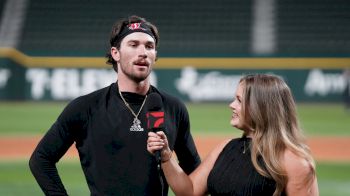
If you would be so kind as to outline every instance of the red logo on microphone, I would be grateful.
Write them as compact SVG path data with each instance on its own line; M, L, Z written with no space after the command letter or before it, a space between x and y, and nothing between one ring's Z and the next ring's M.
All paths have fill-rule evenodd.
M148 127L151 128L160 128L160 127L164 122L164 112L162 111L152 111L154 112L150 112L146 114L148 119Z

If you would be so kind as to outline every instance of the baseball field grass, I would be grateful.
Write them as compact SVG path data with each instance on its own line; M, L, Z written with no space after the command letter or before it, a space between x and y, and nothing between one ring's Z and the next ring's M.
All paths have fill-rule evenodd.
M14 136L23 137L42 136L56 119L67 103L65 102L0 102L0 137ZM298 112L301 124L307 137L319 136L326 137L331 136L350 137L350 112L345 110L342 104L304 104L298 104ZM195 137L203 135L229 135L233 137L240 135L240 131L232 128L229 124L231 113L228 107L228 103L191 103L187 104L191 120L192 131ZM23 159L10 160L0 159L0 195L14 196L35 195L43 195L38 185L29 171L28 162L28 157L23 157ZM318 182L321 196L337 196L350 195L350 162L336 161L330 162L317 162L317 170ZM58 165L58 169L62 179L69 194L73 196L77 195L90 195L78 160L74 159L63 159Z
M0 135L40 135L44 134L56 119L66 105L66 102L0 102ZM301 126L307 136L312 135L320 135L325 136L329 135L350 136L350 111L345 110L342 104L307 104L303 103L298 105L297 110L299 117ZM237 131L232 128L229 123L231 116L231 111L228 107L228 103L188 103L187 105L191 120L191 128L194 135L199 134L235 134Z
M31 195L35 196L44 195L37 184L29 171L27 161L23 160L24 161L14 161L8 162L6 161L0 162L0 195L13 196L26 196ZM317 163L317 172L319 188L321 196L343 196L350 195L350 179L349 175L350 171L350 163ZM63 161L58 164L58 168L63 182L64 182L66 189L71 196L76 196L89 195L89 191L78 161ZM174 195L171 191L168 195Z

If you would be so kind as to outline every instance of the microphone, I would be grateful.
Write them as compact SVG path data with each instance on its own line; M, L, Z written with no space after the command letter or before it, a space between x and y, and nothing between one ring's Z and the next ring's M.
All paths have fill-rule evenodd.
M148 110L146 114L147 120L147 127L148 131L156 132L161 130L164 131L164 113L162 100L159 94L155 93L150 93L148 96L148 102L147 106ZM156 150L155 153L156 161L158 165L158 167L160 167L161 157L160 150Z

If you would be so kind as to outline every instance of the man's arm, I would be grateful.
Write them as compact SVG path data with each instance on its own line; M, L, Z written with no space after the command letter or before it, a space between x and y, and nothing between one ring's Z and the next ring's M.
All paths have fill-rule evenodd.
M41 188L46 195L68 195L64 187L57 171L56 164L59 160L66 152L73 143L74 142L71 136L67 134L62 131L62 127L56 122L41 140L34 151L31 157L29 162L29 166L33 175Z

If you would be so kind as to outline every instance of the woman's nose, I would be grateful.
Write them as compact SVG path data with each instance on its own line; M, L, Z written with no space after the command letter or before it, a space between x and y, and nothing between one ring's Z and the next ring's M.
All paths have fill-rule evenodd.
M229 108L233 109L234 107L234 101L233 101L229 104Z

